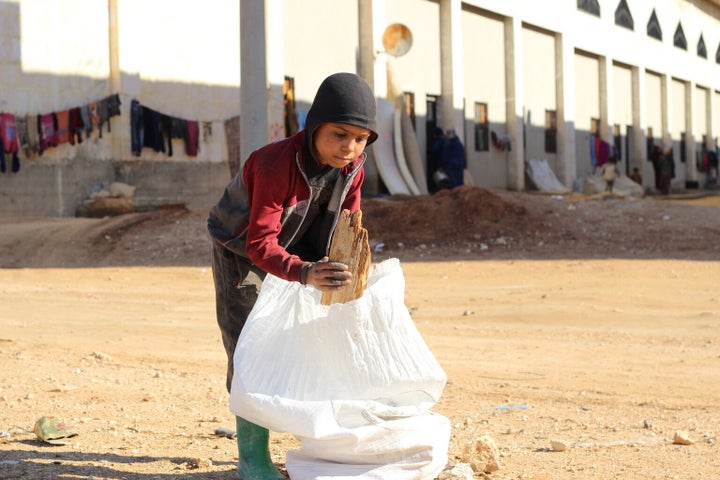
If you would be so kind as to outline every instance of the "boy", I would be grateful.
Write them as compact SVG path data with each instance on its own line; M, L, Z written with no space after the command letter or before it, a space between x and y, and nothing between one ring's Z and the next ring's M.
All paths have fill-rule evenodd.
M600 174L601 178L605 181L606 185L605 191L611 193L612 193L615 180L620 177L620 173L616 165L616 160L612 157L601 167Z
M208 219L208 229L213 241L212 264L216 295L217 319L228 360L226 386L230 391L235 347L245 322L257 299L258 292L266 273L291 281L298 281L324 291L339 289L350 283L351 274L346 264L330 261L326 255L338 213L345 209L355 212L360 208L361 188L364 177L365 148L377 139L375 119L376 103L369 84L353 73L337 73L326 78L320 86L307 116L305 129L286 139L264 146L251 154L240 171L226 188L220 201L211 209ZM240 480L285 478L274 468L268 450L269 430L236 416L239 456L238 473Z

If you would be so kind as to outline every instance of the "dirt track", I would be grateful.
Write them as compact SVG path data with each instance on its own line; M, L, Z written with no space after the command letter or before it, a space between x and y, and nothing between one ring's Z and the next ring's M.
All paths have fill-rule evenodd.
M576 202L505 193L500 197L526 209L514 230L500 218L492 224L503 231L454 244L391 242L376 257L400 257L407 282L406 303L425 339L449 376L448 387L434 410L449 417L453 425L452 463L469 439L489 434L501 448L501 469L487 477L499 479L703 479L720 477L720 292L716 284L720 274L717 232L720 216L715 197L678 204L649 200L587 199ZM224 386L224 359L214 319L213 292L201 224L204 213L163 212L143 221L124 219L54 219L1 222L0 238L0 330L0 479L100 478L138 480L183 478L232 479L236 452L233 441L213 434L218 427L233 427ZM41 414L64 417L80 433L66 447L41 444L29 430ZM644 241L661 247L643 250L633 228L597 228L588 241L577 241L593 220L609 226L608 218L641 218L650 231ZM279 465L296 441L285 434L273 434L272 454ZM673 435L685 429L694 445L673 445ZM551 451L551 441L565 442L568 451ZM565 256L553 240L565 241ZM23 251L25 266L16 262Z

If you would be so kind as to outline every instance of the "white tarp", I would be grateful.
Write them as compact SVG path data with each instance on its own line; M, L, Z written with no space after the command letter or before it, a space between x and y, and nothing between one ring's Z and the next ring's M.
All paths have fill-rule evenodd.
M545 159L531 159L526 161L526 173L537 189L541 191L552 192L567 192L570 190L559 181Z
M235 368L230 401L231 410L237 415L275 431L289 432L301 440L301 449L288 452L286 466L293 480L361 479L422 480L435 478L446 465L450 428L448 419L429 410L438 401L446 382L446 375L420 335L404 303L404 278L397 258L372 266L366 291L361 298L344 304L321 305L321 291L267 275L257 302L241 334L235 356Z

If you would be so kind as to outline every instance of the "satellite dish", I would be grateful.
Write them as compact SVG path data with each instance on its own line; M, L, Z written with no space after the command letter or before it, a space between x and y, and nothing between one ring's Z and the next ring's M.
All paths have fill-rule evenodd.
M393 56L398 57L406 54L410 49L412 45L412 33L408 27L399 23L395 23L390 25L385 29L382 37L382 41L385 52Z

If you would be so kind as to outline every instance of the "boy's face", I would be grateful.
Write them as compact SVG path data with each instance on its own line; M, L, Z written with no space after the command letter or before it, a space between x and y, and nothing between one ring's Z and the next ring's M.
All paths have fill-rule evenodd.
M318 162L323 165L327 165L336 168L341 168L347 165L356 159L364 150L371 133L369 130L359 127L341 123L324 123L319 126L314 133L313 138L314 147Z

